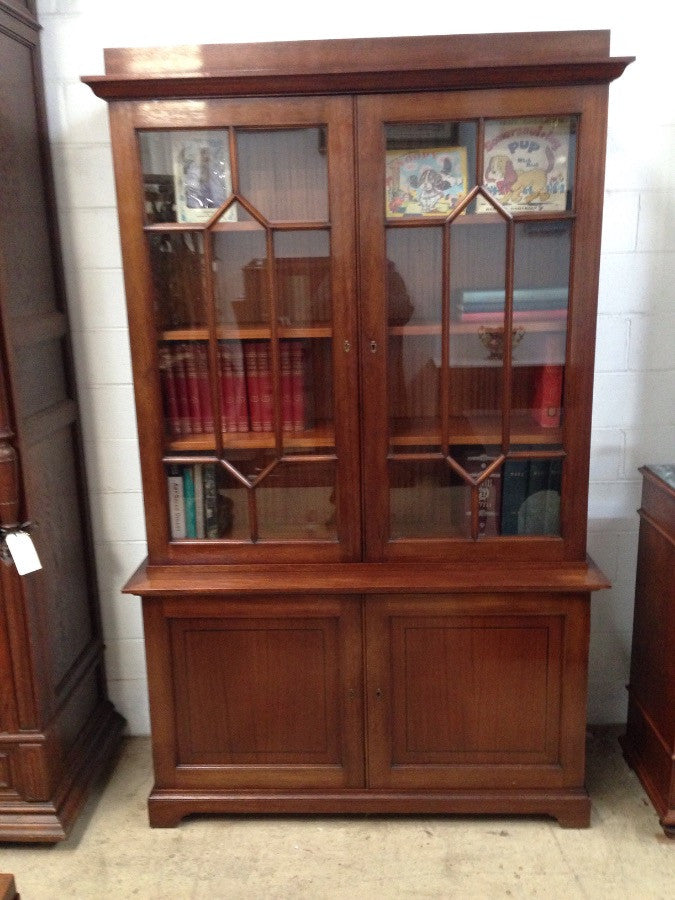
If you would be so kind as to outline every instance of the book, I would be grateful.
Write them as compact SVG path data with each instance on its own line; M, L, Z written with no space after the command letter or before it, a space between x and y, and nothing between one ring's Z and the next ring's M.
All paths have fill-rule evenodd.
M181 222L203 222L208 220L217 208L223 204L231 193L232 186L229 155L229 140L227 131L188 131L174 133L172 148L176 211L176 221ZM224 215L224 220L237 221L236 206L232 205Z
M544 510L543 529L542 533L546 535L560 535L560 510L562 479L562 459L558 459L549 460L549 468L546 500Z
M184 501L186 538L194 538L197 536L196 531L196 519L195 488L194 475L192 466L183 466L183 493Z
M546 459L529 459L527 486L527 496L518 513L518 534L539 535L544 534L544 521L545 517L546 495L548 484L550 460Z
M188 403L188 409L192 435L202 433L202 414L200 393L194 342L185 342L181 344L181 351L184 361Z
M414 150L390 150L386 152L386 191L385 204L387 217L392 218L407 216L446 216L456 208L467 192L467 153L465 147L453 147L449 146Z
M218 515L217 511L218 501L217 486L216 465L213 463L208 463L203 466L203 485L204 525L205 537L211 539L218 538Z
M243 349L246 389L248 400L248 409L250 421L251 431L256 432L262 432L263 428L261 413L261 404L260 383L258 369L257 341L246 341Z
M477 486L478 498L478 536L497 536L499 532L501 505L501 471L497 470ZM478 477L495 459L484 452L468 450L458 460L468 474L473 478ZM465 491L466 500L465 505L465 515L471 520L471 491Z
M212 433L214 428L213 407L212 408L211 389L208 368L208 357L207 346L199 341L194 345L197 367L197 377L199 396L201 415L201 431L205 433Z
M529 459L507 459L503 467L501 513L501 535L519 535L519 511L526 498L529 472Z
M489 194L510 212L535 211L561 211L567 208L568 174L571 161L571 138L573 119L568 116L551 117L530 117L519 119L487 120L484 124L484 186ZM476 212L495 212L494 206L479 196L476 207Z
M195 525L196 523L195 534L197 538L205 538L205 512L204 497L203 474L203 466L200 464L195 464L193 469L194 485Z
M231 348L228 341L219 342L220 372L220 384L221 430L227 433L237 432L237 421L236 414L234 381Z
M270 345L269 341L257 341L256 348L260 407L261 431L266 432L272 432L274 424L274 405L273 388L271 368Z
M172 437L180 437L182 433L182 422L179 412L176 382L174 372L172 352L170 345L163 344L159 346L159 360L160 376L167 433Z
M237 341L229 342L232 367L232 376L234 400L233 406L236 431L243 433L250 431L250 426L244 358L242 344Z
M293 418L293 432L300 432L306 429L305 417L305 392L304 353L302 341L291 341L291 391Z
M167 479L168 508L171 540L179 540L187 537L184 498L184 492L183 477L180 466L175 465L168 468Z
M563 365L551 362L557 358L558 344L555 335L544 335L544 359L548 360L536 368L535 373L534 395L532 409L532 417L535 423L545 428L554 428L559 426L561 421L564 369Z
M193 433L188 390L187 375L182 344L177 344L173 350L173 368L181 430L181 435L190 435Z
M282 424L283 431L289 432L293 431L294 420L293 419L293 399L292 394L293 386L292 382L291 353L290 342L286 340L281 340L280 346L281 386Z
M565 287L542 288L529 289L514 289L513 294L513 312L543 310L566 311L569 290ZM462 291L459 298L459 307L460 313L488 312L503 312L505 307L505 292L502 288L493 290L480 290Z

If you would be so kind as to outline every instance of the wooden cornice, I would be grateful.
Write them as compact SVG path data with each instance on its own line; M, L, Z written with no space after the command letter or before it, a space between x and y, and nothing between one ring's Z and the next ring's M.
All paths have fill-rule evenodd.
M278 42L258 44L205 45L168 48L112 49L105 51L106 75L82 77L95 93L106 100L241 96L253 94L279 95L365 93L496 88L607 83L618 77L634 57L609 57L609 31L587 31L358 39L353 40Z

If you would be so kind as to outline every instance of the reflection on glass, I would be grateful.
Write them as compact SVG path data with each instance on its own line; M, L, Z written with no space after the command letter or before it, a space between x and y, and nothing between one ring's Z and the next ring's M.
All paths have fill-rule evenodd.
M389 336L388 357L388 369L390 440L392 445L401 446L423 443L440 443L440 387L441 337L439 333L407 336L394 334Z
M253 222L246 230L231 230L215 231L213 235L213 256L214 290L218 324L245 326L270 322L269 291L265 289L265 280L259 276L266 257L266 243L265 230Z
M436 323L440 325L442 312L442 228L393 228L387 230L387 295L388 321L390 326L418 323Z
M335 463L331 461L281 463L259 483L255 490L259 525L259 540L337 541L337 530L335 496Z
M502 536L514 535L553 536L560 534L560 500L563 462L561 458L545 459L517 459L506 459L503 467L502 482L502 508L501 512Z
M189 232L168 233L150 232L148 238L157 324L159 330L177 329L205 325L206 318L203 289L204 260L203 253L203 241L201 235Z
M278 231L274 238L274 247L278 300L278 320L281 325L292 326L330 323L331 316L330 239L327 231Z
M236 130L239 165L240 193L269 221L326 221L328 217L326 140L324 128L300 128L284 130L256 131Z
M167 490L170 534L172 540L191 539L189 538L243 540L249 539L247 490L237 482L219 465L210 462L201 464L166 465Z
M449 360L451 436L475 434L479 440L496 441L501 430L500 416L502 407L504 330L506 259L506 224L499 223L486 225L451 225L450 276L452 307L450 329Z
M561 211L572 208L573 182L576 140L576 119L572 117L526 117L528 118L486 121L484 133L484 185L489 194L511 212ZM491 207L480 199L476 210L480 212L492 211Z
M232 191L231 169L228 130L215 130L143 131L139 133L140 154L144 180L145 209L147 221L151 223L172 221L183 222L202 222L208 220L217 208L224 204Z
M389 465L390 539L470 537L470 520L466 515L470 494L469 487L449 467L445 461L438 459L428 460L390 460Z
M389 219L411 216L447 217L453 211L474 183L476 128L474 122L440 122L442 123L399 124L386 126L386 153L385 208Z
M208 365L208 349L205 341L167 341L159 344L159 364L166 434L172 439L203 435L213 435L214 421Z

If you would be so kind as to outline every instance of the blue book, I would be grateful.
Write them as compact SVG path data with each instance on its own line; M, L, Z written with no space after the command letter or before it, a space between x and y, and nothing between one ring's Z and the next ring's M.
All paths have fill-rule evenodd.
M183 486L185 511L186 533L187 538L193 538L197 537L196 518L195 487L193 470L191 466L185 466L183 472Z

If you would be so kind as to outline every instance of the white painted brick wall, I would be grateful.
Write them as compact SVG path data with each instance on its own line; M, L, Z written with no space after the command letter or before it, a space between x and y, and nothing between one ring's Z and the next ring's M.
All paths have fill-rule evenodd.
M88 466L111 698L128 720L131 733L147 733L149 726L139 601L120 595L120 587L145 556L144 525L106 105L79 82L80 75L103 73L103 47L406 34L420 27L422 33L579 29L611 28L613 55L634 55L639 58L611 88L605 208L601 272L589 515L589 550L614 583L593 600L589 711L590 722L618 722L625 718L640 490L638 465L675 460L674 365L675 228L675 108L670 99L667 67L672 50L670 30L653 26L660 18L655 0L646 0L637 16L619 5L568 0L564 7L528 7L526 21L516 22L513 4L484 0L479 7L428 0L424 17L411 18L408 4L391 0L384 20L381 5L342 0L339 16L316 16L316 0L258 1L254 16L244 3L117 0L113 5L94 0L38 0L50 133L56 170L57 194Z

